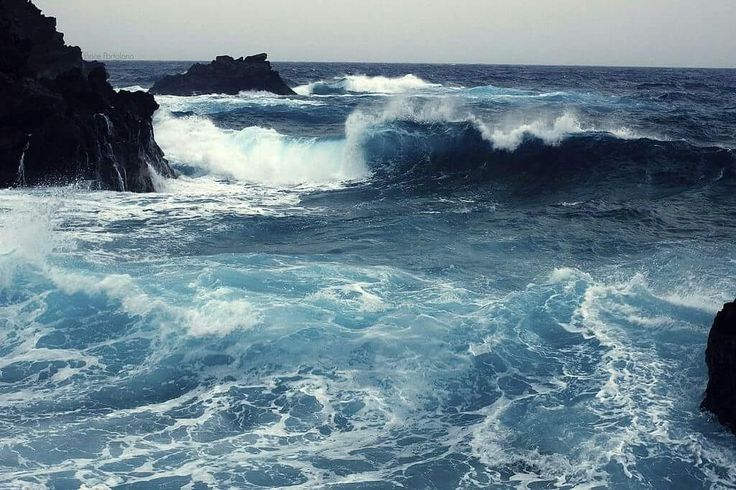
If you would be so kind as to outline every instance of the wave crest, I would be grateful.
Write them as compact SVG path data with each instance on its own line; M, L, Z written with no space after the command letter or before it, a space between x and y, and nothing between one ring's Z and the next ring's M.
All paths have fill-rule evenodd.
M338 139L294 138L286 136L274 130L255 126L237 130L221 129L208 119L196 116L174 117L171 113L159 111L156 116L156 132L157 140L168 157L175 163L185 167L185 173L206 174L248 182L279 186L301 184L324 184L357 179L367 174L360 155L356 155L345 141Z
M465 185L478 185L484 182L502 182L519 184L527 190L553 188L568 184L586 189L594 182L608 182L615 187L648 186L667 188L680 188L733 177L736 166L736 157L730 149L696 146L684 141L664 141L641 136L624 127L601 128L584 122L572 112L566 112L560 115L493 125L455 106L451 99L436 99L426 102L396 100L386 106L382 112L355 112L348 120L346 132L352 140L359 143L376 182L421 185L425 183L440 183L445 188L455 182Z
M213 175L242 181L275 186L303 184L333 184L372 178L374 183L396 182L417 184L442 181L449 186L448 176L469 185L519 178L533 185L596 180L620 181L622 185L690 185L697 182L717 180L733 173L735 157L730 150L695 146L683 141L660 141L639 136L625 128L599 128L585 123L572 113L502 124L489 124L461 107L451 97L419 101L396 96L378 109L372 108L358 109L347 118L344 138L292 137L273 130L255 126L236 131L219 128L209 120L197 116L175 117L169 113L158 113L156 131L160 144L174 163L184 167L184 173Z
M301 95L342 95L352 93L395 94L440 87L441 85L428 82L412 74L408 74L400 77L370 76L362 75L350 75L343 77L338 77L332 80L322 80L297 87L293 90Z

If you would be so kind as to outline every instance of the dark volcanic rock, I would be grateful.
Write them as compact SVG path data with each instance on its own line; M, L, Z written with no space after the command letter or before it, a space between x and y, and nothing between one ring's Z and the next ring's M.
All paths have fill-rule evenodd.
M709 335L706 353L706 360L709 372L709 381L702 407L716 414L720 422L736 433L736 302L725 304L722 311L718 313Z
M152 115L158 107L152 96L142 92L115 92L107 80L107 72L101 63L83 61L80 48L65 45L62 34L57 32L55 18L45 17L29 0L0 0L0 187L19 185L47 185L66 184L82 180L91 181L93 187L112 190L145 192L154 190L151 168L164 177L175 176L153 138Z
M208 65L194 64L185 74L169 75L156 82L149 92L153 94L185 96L204 94L226 94L235 95L242 91L266 91L281 95L294 95L295 93L272 68L267 59L267 54L263 53L243 58L235 59L229 56L219 56Z

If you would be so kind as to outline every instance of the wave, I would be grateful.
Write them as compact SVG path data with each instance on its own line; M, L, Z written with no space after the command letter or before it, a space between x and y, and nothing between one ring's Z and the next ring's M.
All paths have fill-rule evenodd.
M301 95L342 95L352 93L385 94L395 94L440 87L441 85L427 82L412 74L408 74L400 77L395 77L356 75L350 75L327 81L323 80L296 87L294 91Z
M366 164L373 173L374 180L415 184L439 182L448 187L452 178L471 185L488 182L516 181L528 186L541 187L569 182L581 185L581 179L625 185L684 186L732 178L736 170L736 157L731 149L697 146L685 141L666 141L638 134L626 127L602 127L587 123L572 112L546 117L535 114L535 118L504 123L489 123L454 105L453 98L419 102L396 98L379 112L356 111L348 119L346 130L348 138L360 145Z
M512 124L488 123L456 106L452 97L418 102L401 97L392 99L379 109L358 109L348 117L342 138L292 137L273 130L255 126L236 131L219 128L209 120L195 116L175 117L169 113L159 112L156 122L157 139L166 153L187 175L210 175L267 185L326 184L368 179L379 185L388 183L417 184L442 181L444 185L450 185L448 177L470 184L515 179L533 186L587 180L617 181L624 185L679 186L731 177L736 167L734 154L730 149L694 146L684 141L663 141L639 135L624 127L601 128L584 122L573 113L517 121Z
M233 111L244 108L250 109L263 107L270 109L283 107L285 110L324 105L321 101L284 97L265 92L242 92L236 96L223 94L211 94L185 97L177 96L167 96L157 95L156 100L165 110L180 113L191 113L201 115L215 114Z
M303 184L326 184L363 178L368 174L361 156L353 153L353 147L342 139L296 138L283 135L275 130L255 126L237 130L221 129L208 119L196 116L176 117L169 112L159 110L154 121L157 140L169 159L187 175L213 175L236 180L276 186Z
M463 95L467 97L476 98L495 98L504 99L502 98L517 99L530 98L535 99L558 98L565 98L576 94L563 91L559 91L543 92L524 89L486 85L467 88L463 89Z
M16 212L5 212L0 215L0 293L18 284L16 276L24 264L43 265L48 255L57 248L61 248L61 243L53 239L50 230L52 213L49 206L39 205L32 207L24 207ZM12 203L4 202L5 206L11 204L10 210L13 211Z
M575 131L562 130L567 122L558 119L553 125L537 132L519 128L519 143L511 149L494 146L493 133L471 121L431 124L408 121L396 121L371 134L363 143L369 155L366 160L373 172L374 181L386 184L408 184L413 187L427 185L450 188L457 184L475 186L490 182L531 195L568 186L578 195L582 193L616 192L632 188L640 192L645 188L678 189L726 180L732 181L736 175L736 158L731 150L714 147L698 147L683 141L660 141L646 138L626 139L609 132Z

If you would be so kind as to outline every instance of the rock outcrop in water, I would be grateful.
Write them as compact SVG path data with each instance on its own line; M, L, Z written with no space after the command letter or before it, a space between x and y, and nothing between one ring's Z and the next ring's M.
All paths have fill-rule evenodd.
M714 413L720 422L736 433L736 302L725 304L722 311L717 314L712 328L709 335L706 353L706 360L709 372L709 381L702 407Z
M220 56L208 65L194 64L185 74L169 75L156 82L149 92L153 94L166 95L188 96L204 94L223 94L236 95L242 91L266 91L281 95L294 95L295 93L284 81L277 72L273 70L266 53L235 59L230 56Z
M158 106L152 96L142 92L115 91L107 81L107 73L103 64L83 61L80 48L65 45L62 34L56 31L56 19L44 16L29 0L0 0L0 188L21 185L61 185L79 181L90 181L92 187L111 190L145 192L154 190L151 168L161 176L171 177L175 176L153 136L152 116Z

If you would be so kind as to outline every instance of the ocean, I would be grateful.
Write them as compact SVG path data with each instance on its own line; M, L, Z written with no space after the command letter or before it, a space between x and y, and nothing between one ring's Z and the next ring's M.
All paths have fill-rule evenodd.
M452 65L274 63L299 95L281 97L263 93L156 98L155 137L181 178L157 179L155 195L90 191L85 181L69 187L1 190L0 201L0 488L203 489L209 488L442 489L736 488L736 438L699 407L708 378L703 353L714 314L736 293L736 70L713 70ZM147 89L160 75L185 71L190 62L108 62L114 87Z

